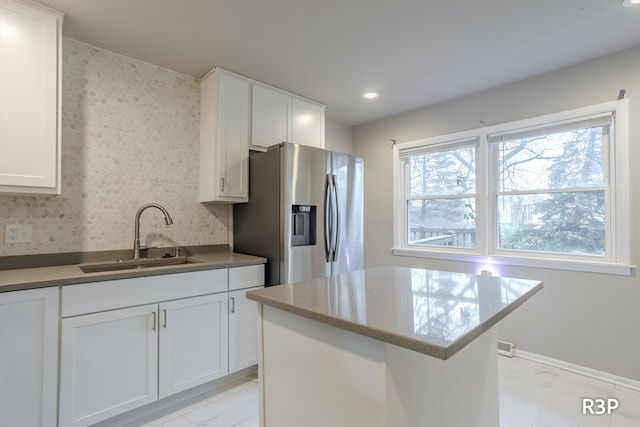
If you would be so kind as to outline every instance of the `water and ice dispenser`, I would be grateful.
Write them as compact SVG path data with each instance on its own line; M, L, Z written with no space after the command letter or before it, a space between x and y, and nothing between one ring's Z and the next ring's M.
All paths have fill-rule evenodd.
M291 221L292 231L291 246L301 246L316 245L316 206L312 205L292 205Z

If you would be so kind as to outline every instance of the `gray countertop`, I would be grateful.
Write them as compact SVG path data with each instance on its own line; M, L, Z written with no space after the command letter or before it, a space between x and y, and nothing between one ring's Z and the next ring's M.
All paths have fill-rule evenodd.
M116 251L98 255L94 253L89 256L75 254L61 257L78 261L61 265L40 266L27 268L0 269L0 292L85 283L110 280L168 274L261 264L266 262L265 258L231 252L227 246L198 247L200 248L189 256L199 261L198 263L107 272L85 273L79 268L81 264L86 262L115 261L121 253ZM21 257L12 257L12 262L19 262ZM41 259L46 259L47 255L40 255ZM55 258L56 254L50 257Z
M540 281L440 271L394 267L379 267L336 276L322 278L302 283L281 285L248 292L247 297L251 300L379 340L445 360L452 356L542 289L543 285Z

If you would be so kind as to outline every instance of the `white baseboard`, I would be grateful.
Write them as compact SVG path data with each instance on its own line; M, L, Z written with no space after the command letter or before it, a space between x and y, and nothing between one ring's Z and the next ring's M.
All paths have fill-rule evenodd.
M537 354L521 350L515 349L514 356L551 366L559 368L563 370L571 372L595 379L611 383L615 385L638 391L640 391L640 381L638 381L624 377L593 369L583 366Z
M127 427L138 426L154 420L155 419L181 409L187 406L201 401L205 398L203 394L216 390L220 390L229 384L241 378L257 373L257 364L213 381L197 386L193 388L162 399L144 406L106 420L93 425L93 427L114 427L112 426Z

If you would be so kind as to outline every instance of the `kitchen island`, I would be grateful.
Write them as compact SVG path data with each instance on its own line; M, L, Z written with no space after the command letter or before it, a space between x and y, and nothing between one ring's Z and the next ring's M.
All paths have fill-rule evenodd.
M397 267L381 267L294 284L287 284L249 292L246 297L259 302L259 366L261 427L323 426L404 426L492 427L499 426L497 355L495 324L543 288L539 281Z

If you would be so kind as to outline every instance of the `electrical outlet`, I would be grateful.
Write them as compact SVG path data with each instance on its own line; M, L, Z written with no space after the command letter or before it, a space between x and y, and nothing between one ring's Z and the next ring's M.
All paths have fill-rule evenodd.
M28 243L32 242L32 226L28 224L7 224L5 227L5 243Z

